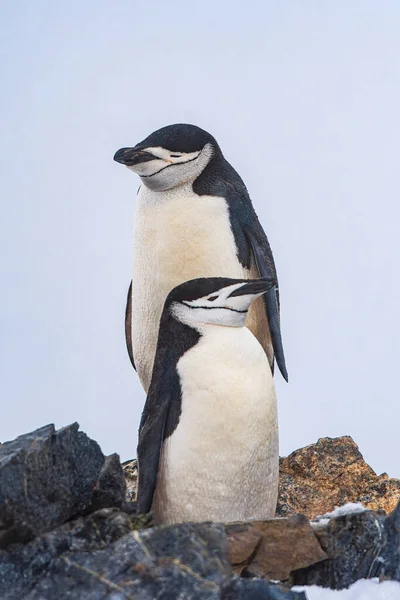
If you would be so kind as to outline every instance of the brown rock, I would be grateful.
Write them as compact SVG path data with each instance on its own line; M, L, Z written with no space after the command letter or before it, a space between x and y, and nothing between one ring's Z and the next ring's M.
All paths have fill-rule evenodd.
M274 580L287 580L291 572L298 569L302 569L328 558L327 554L322 549L318 540L308 520L303 515L297 515L296 517L226 524L225 531L228 541L230 559L235 573L239 575L244 573L248 576L263 577Z
M387 474L377 475L364 460L357 446L349 435L337 438L320 438L316 443L293 452L287 457L280 460L280 476L277 515L284 516L301 513L312 519L349 502L359 502L371 510L384 510L387 514L394 510L400 497L400 480L388 478Z

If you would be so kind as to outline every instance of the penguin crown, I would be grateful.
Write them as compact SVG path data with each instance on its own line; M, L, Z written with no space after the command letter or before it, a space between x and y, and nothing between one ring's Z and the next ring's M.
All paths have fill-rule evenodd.
M114 160L126 166L140 176L145 186L155 191L164 191L188 183L193 182L204 169L213 156L221 152L215 139L206 131L194 125L186 124L176 124L164 127L154 132L133 147L125 147L118 150L114 156Z
M172 290L166 300L165 309L175 319L193 327L210 324L237 327L244 326L247 313L252 302L276 285L276 280L272 278L265 278L254 280L241 280L225 278L200 278L183 283Z

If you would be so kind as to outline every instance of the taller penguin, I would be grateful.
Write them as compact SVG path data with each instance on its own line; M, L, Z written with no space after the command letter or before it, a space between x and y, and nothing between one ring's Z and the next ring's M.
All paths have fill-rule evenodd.
M139 175L142 183L138 191L134 217L134 248L133 279L128 292L126 312L126 341L131 362L136 369L144 389L148 391L152 375L160 319L166 297L174 287L187 280L208 277L221 277L253 279L259 277L276 278L276 271L269 242L255 212L245 185L239 175L225 159L217 142L210 134L194 125L177 124L158 129L135 146L119 149L113 158ZM266 352L272 371L275 357L283 378L288 379L280 329L278 284L251 305L245 325L253 332Z

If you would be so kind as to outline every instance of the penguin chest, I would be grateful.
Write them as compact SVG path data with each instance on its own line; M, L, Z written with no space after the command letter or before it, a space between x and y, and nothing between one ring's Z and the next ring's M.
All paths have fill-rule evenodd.
M182 391L182 403L180 419L176 429L164 443L153 510L159 522L165 523L209 520L224 521L263 518L274 516L277 501L279 454L276 398L273 381L267 358L262 348L247 328L212 327L208 335L202 337L198 344L180 359L178 367Z
M193 278L218 276L243 277L245 271L238 260L234 237L230 225L228 206L223 198L207 196L197 196L189 187L162 193L151 192L143 186L138 195L134 221L134 256L132 302L132 342L136 366L143 385L147 390L150 383L161 315L166 296L176 285Z

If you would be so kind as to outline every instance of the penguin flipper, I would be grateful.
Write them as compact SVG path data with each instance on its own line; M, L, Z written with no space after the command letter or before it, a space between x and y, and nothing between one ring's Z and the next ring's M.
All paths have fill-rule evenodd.
M128 290L126 307L125 314L125 336L127 349L132 366L136 371L133 354L132 343L132 280Z
M288 382L288 375L285 360L280 325L280 311L278 281L275 286L263 295L275 358L280 371L284 379ZM257 219L256 228L247 229L247 237L250 244L257 268L260 277L275 277L277 282L275 266L271 249L267 237Z
M148 513L151 509L159 467L161 448L163 443L165 426L171 401L171 394L167 391L162 397L158 397L157 393L151 385L148 394L142 416L139 431L139 441L137 449L138 471L138 487L137 500L139 513Z

